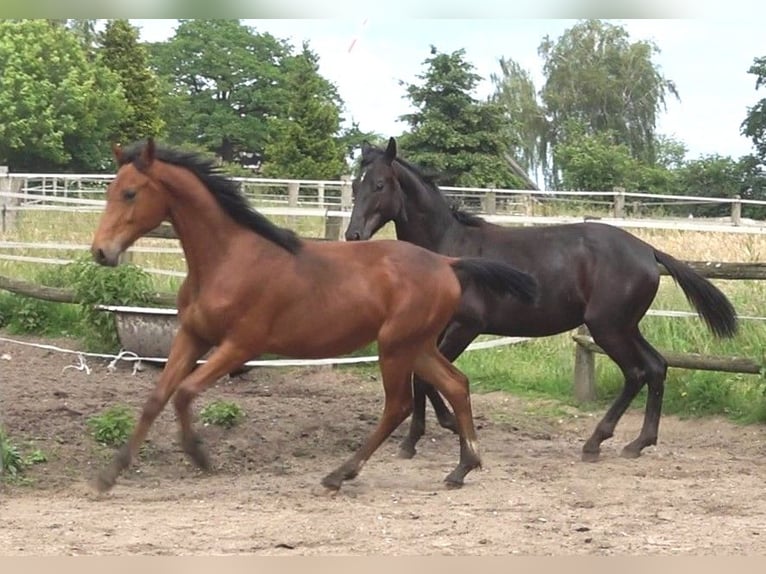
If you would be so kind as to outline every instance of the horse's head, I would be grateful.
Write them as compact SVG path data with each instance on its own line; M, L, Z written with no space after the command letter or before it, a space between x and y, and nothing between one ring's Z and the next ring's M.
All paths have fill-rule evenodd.
M169 214L168 195L163 186L150 176L155 157L155 144L151 138L139 153L126 153L118 146L113 146L113 153L119 167L115 178L108 187L106 193L106 205L92 242L91 252L95 261L102 265L113 266L117 265L120 255L126 250L140 237L160 224Z
M393 164L397 152L395 139L391 137L384 153L365 143L362 147L362 158L363 174L352 183L353 197L353 209L345 235L346 241L365 240L370 238L390 220L406 220L404 205L404 193L402 189Z

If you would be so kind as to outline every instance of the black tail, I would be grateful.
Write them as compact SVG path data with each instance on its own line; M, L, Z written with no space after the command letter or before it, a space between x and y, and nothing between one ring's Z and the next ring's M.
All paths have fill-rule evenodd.
M451 264L464 290L472 283L490 290L499 295L510 294L515 296L525 303L530 304L536 301L538 290L538 283L534 277L509 265L482 258L467 257L458 259Z
M666 268L675 281L682 289L687 299L715 335L719 337L732 337L737 331L738 326L736 312L733 306L726 296L706 278L700 275L687 265L668 254L655 249L655 259Z

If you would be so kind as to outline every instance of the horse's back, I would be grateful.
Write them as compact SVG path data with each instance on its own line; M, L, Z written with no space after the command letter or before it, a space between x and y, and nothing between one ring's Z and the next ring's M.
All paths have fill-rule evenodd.
M655 273L657 268L653 247L639 238L620 228L607 224L592 222L579 223L532 227L508 227L494 226L485 228L479 241L482 256L500 259L519 266L522 270L543 273L557 274L567 269L587 267L591 275L599 270L612 272L619 269L624 273Z

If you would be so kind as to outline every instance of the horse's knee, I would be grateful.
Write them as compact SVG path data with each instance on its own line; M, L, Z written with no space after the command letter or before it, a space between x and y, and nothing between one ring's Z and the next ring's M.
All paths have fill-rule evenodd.
M173 399L174 407L177 413L180 413L188 411L190 405L196 394L190 391L187 387L181 386L176 391Z

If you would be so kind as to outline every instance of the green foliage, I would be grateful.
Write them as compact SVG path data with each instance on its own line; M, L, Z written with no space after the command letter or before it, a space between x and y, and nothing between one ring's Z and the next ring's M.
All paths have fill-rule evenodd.
M116 405L105 410L101 413L90 417L87 421L88 426L94 439L100 444L104 446L120 446L126 442L135 425L134 417L130 408L124 405Z
M299 179L337 179L347 171L344 159L345 151L341 141L336 137L340 130L340 99L334 86L318 74L318 57L304 44L302 53L283 59L283 75L282 86L286 107L281 116L273 119L270 125L270 137L264 151L264 163L262 171L265 176Z
M284 116L282 60L289 54L289 45L268 34L260 34L236 20L218 19L214 20L180 20L174 35L169 41L150 45L150 59L153 67L163 79L162 117L166 118L169 143L198 142L227 162L238 160L241 154L261 153L269 138L269 118Z
M424 60L425 72L418 77L423 83L407 85L407 94L416 111L401 117L410 125L410 131L402 135L399 141L402 155L410 161L440 174L440 183L444 185L477 186L516 188L521 186L521 181L513 173L503 155L508 147L506 126L501 105L493 101L483 102L476 100L472 94L481 78L474 71L474 66L464 59L465 50L459 50L449 54L439 53L432 47L432 56Z
M0 479L15 478L23 472L24 466L24 460L18 448L10 439L6 434L4 430L0 429Z
M98 265L90 257L84 256L72 263L65 265L59 277L73 287L79 302L83 338L89 350L109 352L119 349L119 341L114 323L114 318L108 313L95 309L96 304L142 306L148 303L152 294L152 286L151 275L136 265L123 264L113 268L109 268Z
M114 137L115 141L130 142L152 136L159 136L165 124L159 114L159 83L156 76L148 64L148 54L146 48L138 43L139 31L125 19L108 20L108 22L100 37L100 53L105 66L114 72L122 85L127 105Z
M502 106L507 124L507 144L509 152L531 176L540 169L545 170L548 166L548 133L550 129L545 113L545 109L537 99L537 91L530 74L511 58L499 58L500 74L493 73L490 77L495 89L493 99Z
M59 24L38 20L0 20L0 163L5 163L14 171L45 171L66 168L85 171L98 170L108 164L110 152L104 143L119 121L125 104L118 78L96 58L92 58L74 32Z
M677 194L707 197L725 197L732 198L743 191L743 182L744 176L741 163L731 158L714 154L701 157L687 162L677 170ZM713 203L696 206L693 211L695 215L708 217L729 215L731 211L730 204L717 204ZM683 211L689 211L688 207Z
M627 146L615 142L612 134L607 131L589 135L582 124L569 122L565 139L554 147L553 154L554 160L562 172L562 184L565 189L599 191L607 191L619 186L632 190L637 188L635 178L637 162L633 159Z
M741 125L741 133L752 140L756 148L758 157L761 163L766 163L766 97L763 97L751 107L748 108L747 114L745 119ZM753 63L747 72L756 76L755 87L756 91L766 86L766 56L763 56L754 58Z
M655 160L655 131L657 116L665 108L667 95L678 97L675 84L662 76L651 57L660 51L653 43L645 41L630 42L628 33L623 27L596 20L584 20L570 28L555 42L546 36L538 49L543 58L546 81L540 94L553 129L549 136L553 145L561 140L560 130L571 120L577 121L591 134L608 132L614 135L615 143L627 145L631 156L651 165ZM557 175L554 163L554 180Z
M93 308L98 304L146 306L153 294L151 275L136 265L124 264L114 268L101 267L85 255L72 262L54 269L44 268L37 273L32 282L52 287L72 289L79 301L77 305L57 303L13 294L0 294L0 326L7 327L10 332L62 336L76 336L82 338L87 350L95 352L115 352L120 346L113 315Z
M240 422L244 417L244 412L238 404L227 401L217 400L210 403L200 411L200 418L206 424L212 424L226 428L231 428Z
M38 449L33 450L25 456L20 449L10 438L3 429L0 428L0 482L7 481L20 481L27 467L47 462L48 458L44 452Z

